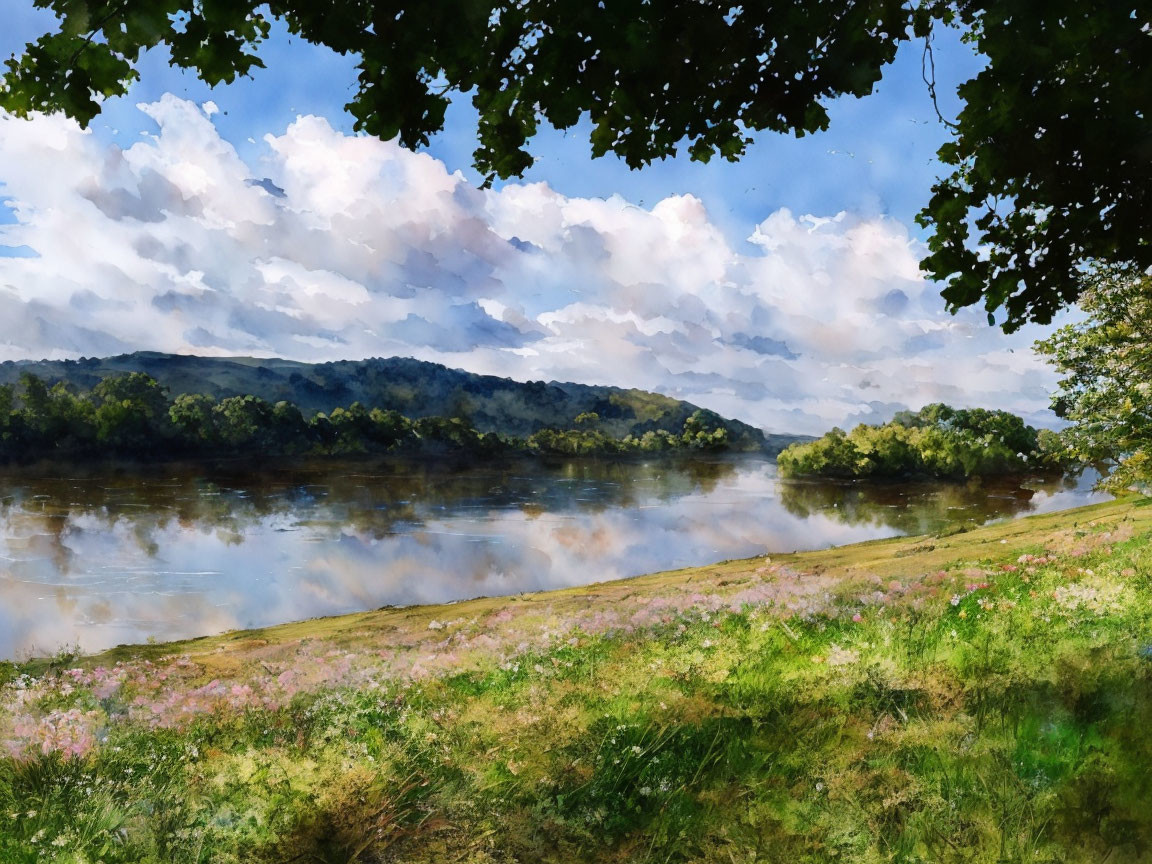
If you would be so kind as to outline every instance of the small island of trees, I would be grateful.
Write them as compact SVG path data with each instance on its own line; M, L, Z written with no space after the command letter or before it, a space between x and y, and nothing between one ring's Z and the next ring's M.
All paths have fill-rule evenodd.
M848 433L837 427L815 441L789 446L777 458L782 477L815 476L852 479L857 478L898 479L917 477L952 479L1017 473L1033 470L1058 470L1064 467L1062 436L1051 430L1038 430L1026 424L1020 417L1004 411L979 409L956 409L941 403L931 403L917 412L899 411L891 422L881 425L859 425Z

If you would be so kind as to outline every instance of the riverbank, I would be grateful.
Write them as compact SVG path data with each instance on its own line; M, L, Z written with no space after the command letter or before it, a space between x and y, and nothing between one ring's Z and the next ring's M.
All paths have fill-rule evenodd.
M9 669L0 706L0 859L7 861L579 861L1138 861L1152 848L1152 743L1145 734L1152 712L1152 505L1130 499L986 526L949 536L897 538L814 552L730 562L568 590L363 613L169 644L122 647L93 657L42 660Z
M196 469L16 477L0 474L0 660L50 655L69 645L91 654L121 644L167 641L396 605L420 605L562 588L783 550L823 548L898 534L923 534L1030 512L1052 511L1094 502L1087 479L1071 483L1022 478L964 484L807 483L776 480L774 466L764 459L726 456L675 463L562 460L551 464L497 463L463 469L428 462L342 463L312 468L202 472Z

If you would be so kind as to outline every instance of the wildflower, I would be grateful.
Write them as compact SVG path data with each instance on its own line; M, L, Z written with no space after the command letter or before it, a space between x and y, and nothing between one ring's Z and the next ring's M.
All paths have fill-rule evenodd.
M1124 589L1123 584L1100 582L1096 584L1076 584L1058 587L1053 593L1053 598L1066 610L1071 612L1083 609L1099 616L1118 609Z
M960 595L953 595L950 600L951 606L958 606L961 601Z
M852 616L851 620L856 623L859 623L864 619L860 613L856 613Z
M962 619L967 617L967 613L966 610L960 610L959 614L958 612L958 617L962 618Z
M832 645L828 659L828 664L836 667L855 664L859 661L859 657L858 653L850 649L844 649L837 645Z

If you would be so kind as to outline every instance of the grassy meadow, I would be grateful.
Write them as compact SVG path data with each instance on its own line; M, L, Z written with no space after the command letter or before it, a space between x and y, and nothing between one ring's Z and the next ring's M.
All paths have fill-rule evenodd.
M130 646L91 657L62 656L3 667L0 694L0 862L197 862L765 862L971 862L1137 862L1152 860L1152 501L1128 499L943 536L894 539L817 552L752 559L557 592L365 613L166 645Z

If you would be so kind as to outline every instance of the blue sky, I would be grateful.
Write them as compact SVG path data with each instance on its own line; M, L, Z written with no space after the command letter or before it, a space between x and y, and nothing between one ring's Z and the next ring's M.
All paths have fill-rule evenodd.
M0 258L0 360L148 349L315 359L404 354L513 378L577 380L659 390L774 429L816 432L936 400L1009 408L1044 423L1051 375L1027 350L1040 327L1007 338L972 311L953 318L917 268L923 237L913 220L941 169L933 156L945 137L921 77L921 44L906 44L871 97L832 104L830 131L801 139L762 133L741 162L700 165L680 156L636 173L614 158L590 159L587 127L543 132L532 145L539 161L524 178L481 193L471 163L474 123L466 98L452 105L446 129L419 158L386 143L354 136L343 107L354 87L353 62L276 31L263 52L267 68L236 84L211 90L154 53L141 64L142 80L126 98L110 101L87 135L60 118L0 122L0 193L11 201L0 245L34 251L33 257ZM979 70L980 60L948 31L934 45L943 114L956 113L955 86ZM52 23L26 0L9 0L0 31L0 54L11 55ZM275 196L251 183L267 176L285 193Z
M934 153L946 138L921 76L922 44L906 43L872 96L865 99L842 98L832 105L829 131L801 139L762 132L746 158L736 165L719 160L704 166L683 156L634 172L614 157L590 159L587 123L562 133L546 128L533 145L539 160L523 180L544 181L565 195L606 197L616 193L636 204L650 204L670 194L694 194L703 200L713 217L729 222L736 234L781 206L802 213L830 214L844 210L870 215L887 215L909 224L926 200L928 187L941 170ZM284 129L298 114L324 115L337 130L351 132L352 122L342 109L355 88L354 60L291 37L280 25L262 50L267 68L230 86L211 89L190 74L171 68L163 52L151 52L141 67L141 81L126 98L112 101L93 127L99 136L126 144L155 127L135 110L135 103L154 101L167 92L199 102L212 99L222 110L214 125L247 158L260 155L260 139L267 131ZM474 140L474 114L466 97L459 97L451 110L445 130L427 151L475 183L480 179L470 166ZM980 69L980 59L950 31L941 31L934 44L941 109L947 117L956 113L955 85ZM55 18L24 0L9 0L0 40L0 55L7 57L51 25Z

